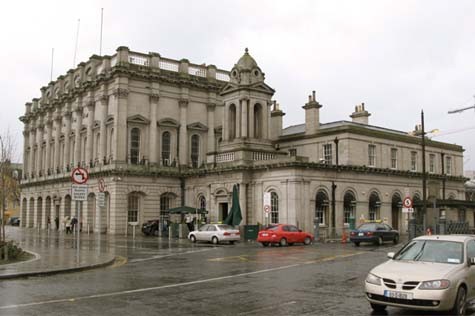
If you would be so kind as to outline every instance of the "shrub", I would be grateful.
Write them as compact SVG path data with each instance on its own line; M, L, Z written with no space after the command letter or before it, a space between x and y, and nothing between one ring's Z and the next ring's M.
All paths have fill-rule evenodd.
M11 260L15 260L20 258L24 252L21 248L16 245L13 241L9 241L5 242L1 241L3 242L0 242L0 260L4 260L6 259ZM6 257L5 255L7 251L8 256Z

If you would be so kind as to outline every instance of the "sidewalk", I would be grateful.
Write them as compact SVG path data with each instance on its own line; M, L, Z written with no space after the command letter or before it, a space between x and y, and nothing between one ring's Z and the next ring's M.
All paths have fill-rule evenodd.
M78 251L76 247L76 241L68 234L66 238L57 233L45 237L45 236L32 229L7 229L7 239L12 239L24 250L34 255L32 260L4 265L0 265L0 280L34 276L48 275L58 273L78 271L106 266L112 264L115 260L115 256L106 251L94 250L83 247Z

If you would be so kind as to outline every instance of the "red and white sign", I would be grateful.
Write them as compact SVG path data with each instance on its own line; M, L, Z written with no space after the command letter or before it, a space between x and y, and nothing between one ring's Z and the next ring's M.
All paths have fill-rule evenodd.
M105 182L103 178L100 178L98 182L98 186L99 192L104 192L105 188Z
M403 207L406 208L412 208L413 206L413 202L411 198L410 197L406 197L403 201Z
M264 212L266 213L270 213L271 209L269 205L265 205L264 208Z
M71 176L72 181L77 184L85 184L88 180L89 176L87 170L83 168L78 167L74 169L73 170Z

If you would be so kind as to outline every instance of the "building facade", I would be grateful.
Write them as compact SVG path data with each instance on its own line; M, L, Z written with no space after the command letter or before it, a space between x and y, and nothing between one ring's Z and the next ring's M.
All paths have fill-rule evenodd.
M80 222L91 231L118 234L130 232L131 225L165 216L169 208L185 205L208 210L208 221L222 221L231 209L232 185L238 184L244 224L288 222L311 232L317 222L323 235L338 234L349 225L350 218L385 220L403 233L407 230L408 214L401 212L402 200L407 194L417 201L422 199L422 171L421 136L371 125L364 104L356 106L350 121L321 123L319 117L322 107L313 92L304 106L305 124L283 128L283 112L272 98L275 91L265 83L265 75L247 50L230 71L218 69L214 66L194 64L185 59L179 61L163 57L156 53L143 54L130 51L127 47L119 47L113 56L94 56L41 89L41 97L26 104L26 114L20 118L24 125L24 167L21 198L21 226L45 228L49 218L76 215L76 203L81 212ZM447 197L456 200L464 200L463 147L426 139L427 197L434 199ZM87 201L80 203L71 200L71 170L77 166L87 168L90 176ZM99 178L105 181L106 200L105 207L99 207L97 200ZM263 194L271 193L271 212L267 216L263 209ZM418 211L420 221L428 220ZM473 224L473 214L466 218Z

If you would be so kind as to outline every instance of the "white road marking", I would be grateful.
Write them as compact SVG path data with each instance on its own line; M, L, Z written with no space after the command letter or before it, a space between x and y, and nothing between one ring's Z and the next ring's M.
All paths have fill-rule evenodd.
M232 275L199 280L187 282L166 285L160 286L113 292L69 298L59 299L28 303L0 306L0 310L12 309L26 307L59 303L72 302L76 301L108 297L130 294L140 293L178 287L187 286L223 280L258 274L270 272L292 268L311 264L316 262L311 263L302 263L294 264L250 272ZM350 255L338 256L329 257L335 259L341 257L347 257ZM362 252L353 254L356 255L361 254Z
M159 259L169 257L186 254L196 253L208 251L215 249L217 248L208 248L206 249L197 250L182 252L178 253L174 253L165 255L156 255L151 257L138 259L134 259L127 261L130 263L142 262L147 261Z

